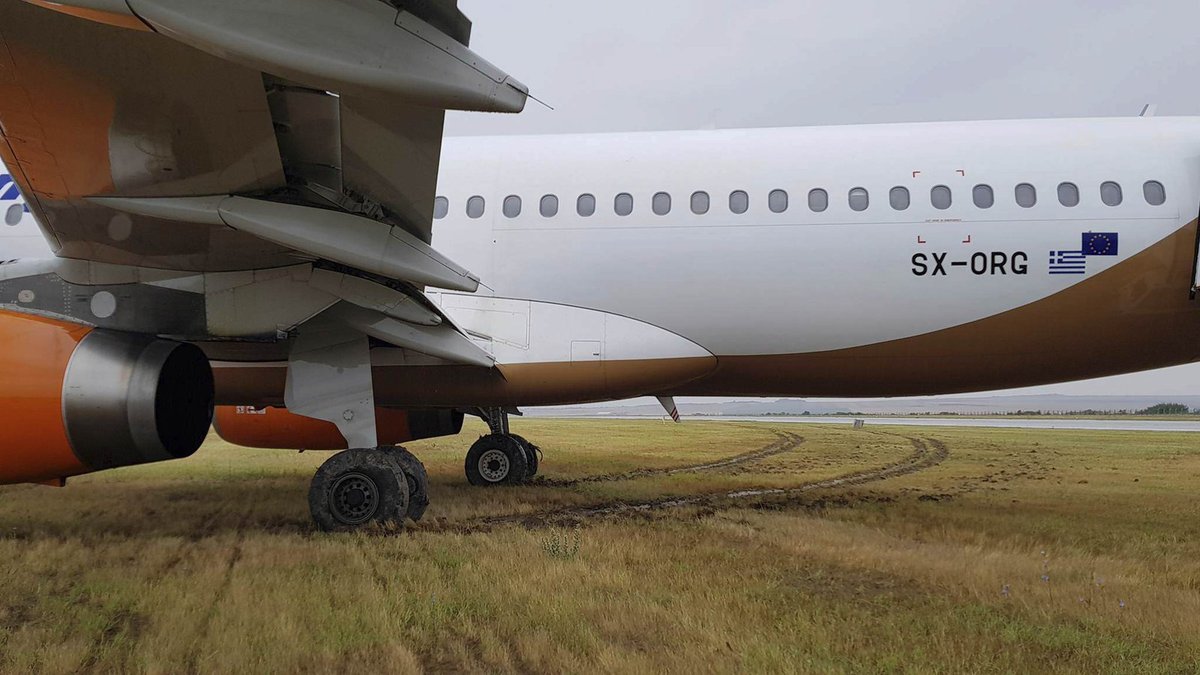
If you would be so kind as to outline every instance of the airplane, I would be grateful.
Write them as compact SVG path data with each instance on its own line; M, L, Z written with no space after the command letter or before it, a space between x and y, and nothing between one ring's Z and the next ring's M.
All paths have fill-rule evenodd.
M483 418L490 430L465 452L465 477L478 486L518 485L539 472L540 449L510 431L508 418L524 407L656 396L672 412L677 396L891 396L939 394L1046 384L1183 364L1200 359L1197 216L1200 211L1200 117L1141 117L485 138L442 138L445 110L519 113L530 90L468 49L472 26L453 0L221 0L1 0L0 157L22 196L0 243L0 359L6 432L0 440L0 483L64 484L72 475L193 455L212 427L231 444L338 451L313 476L308 505L320 530L341 531L421 519L429 500L426 470L401 442L460 433L465 415Z

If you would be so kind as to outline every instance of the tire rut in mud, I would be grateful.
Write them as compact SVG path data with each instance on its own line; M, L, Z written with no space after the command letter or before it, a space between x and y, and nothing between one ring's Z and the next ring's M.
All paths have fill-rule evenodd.
M649 477L708 471L727 468L775 456L793 450L805 441L801 435L788 432L771 430L778 438L774 443L762 448L723 459L699 464L653 469L642 469L619 473L589 476L573 479L557 479L542 477L536 477L527 484L533 486L558 487L569 488L584 484L621 481Z
M203 672L199 665L206 642L210 636L221 605L230 595L235 569L242 560L247 533L246 526L252 512L248 510L242 514L236 527L234 540L231 546L229 556L225 564L220 584L198 624L190 647L184 659L184 672L191 673Z
M483 533L505 526L517 525L531 530L582 524L590 520L633 517L679 507L700 507L712 509L723 509L752 506L768 500L793 498L821 490L856 487L916 473L940 464L949 456L949 449L944 442L935 439L901 436L912 443L913 452L902 459L885 465L781 488L748 489L653 499L639 502L612 501L594 505L556 509L532 513L482 517L458 523L446 523L423 530L431 532L452 532L464 534ZM793 449L804 441L798 435L775 431L778 436L787 437L786 447L763 455L778 444L716 463L664 470L649 474L634 472L634 477L707 468L725 467L757 459ZM599 477L608 480L620 480L615 478Z

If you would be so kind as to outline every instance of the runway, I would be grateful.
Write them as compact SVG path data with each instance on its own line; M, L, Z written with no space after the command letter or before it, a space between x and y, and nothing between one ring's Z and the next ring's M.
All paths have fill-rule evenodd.
M782 424L833 424L852 425L857 418L870 425L937 427L1006 428L1020 429L1179 432L1200 432L1200 421L1105 420L1089 419L1016 419L997 417L962 418L958 417L861 417L837 416L774 417L707 416L703 417L684 417L684 423L710 421ZM648 418L631 416L596 416L585 419L608 419L631 420Z

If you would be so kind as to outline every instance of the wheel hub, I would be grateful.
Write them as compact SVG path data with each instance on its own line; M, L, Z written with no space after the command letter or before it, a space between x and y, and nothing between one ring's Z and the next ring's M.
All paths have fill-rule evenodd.
M508 457L501 450L495 449L484 452L480 457L478 463L479 474L486 480L493 483L502 481L508 476L510 469L510 463Z
M354 472L339 477L334 483L331 489L331 512L341 523L348 525L357 525L369 520L375 515L380 503L378 487L371 478L362 473Z

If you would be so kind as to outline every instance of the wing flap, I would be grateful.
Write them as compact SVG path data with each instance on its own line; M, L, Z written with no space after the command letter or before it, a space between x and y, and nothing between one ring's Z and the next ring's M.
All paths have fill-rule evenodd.
M423 239L429 240L440 159L445 111L435 109L356 97L341 97L342 174L345 192L354 195L363 195L382 206L398 222Z

